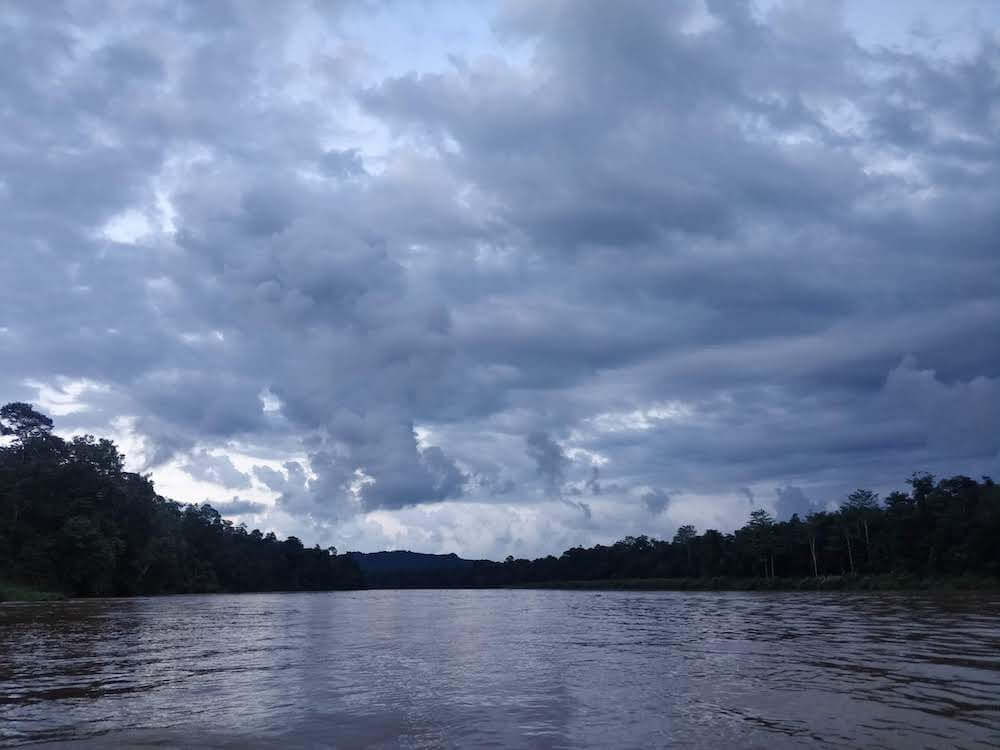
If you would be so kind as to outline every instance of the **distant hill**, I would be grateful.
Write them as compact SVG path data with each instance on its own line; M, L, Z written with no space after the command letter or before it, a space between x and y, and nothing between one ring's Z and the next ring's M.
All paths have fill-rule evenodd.
M422 572L462 569L472 567L476 561L460 558L455 553L445 554L431 554L406 551L387 551L367 553L353 551L346 554L356 562L363 572L376 574L385 573Z

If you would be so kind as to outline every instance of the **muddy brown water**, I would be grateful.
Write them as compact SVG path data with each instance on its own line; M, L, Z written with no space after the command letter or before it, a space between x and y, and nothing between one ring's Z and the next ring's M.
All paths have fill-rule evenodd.
M980 748L1000 746L1000 595L988 593L941 595L907 593L623 592L507 590L458 590L190 596L0 604L0 747L39 743L51 747L514 748L794 748L807 746L857 748Z

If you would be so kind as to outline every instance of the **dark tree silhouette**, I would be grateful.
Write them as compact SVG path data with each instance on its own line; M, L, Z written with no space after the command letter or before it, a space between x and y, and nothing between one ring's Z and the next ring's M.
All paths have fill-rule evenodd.
M157 495L150 478L123 471L124 459L113 442L87 435L66 442L52 434L52 421L25 403L12 403L0 408L0 425L10 444L0 448L0 579L78 595L145 594L221 591L306 590L360 587L364 580L355 562L333 549L306 549L294 536L281 543L273 535L231 524L209 505L185 506Z
M11 402L0 408L0 434L7 435L15 435L22 445L34 438L50 435L54 422L48 417L38 412L29 404L21 402Z
M524 585L566 582L610 582L637 579L697 579L705 580L760 579L767 585L774 584L779 576L802 581L827 576L849 576L839 581L849 583L851 574L906 576L902 581L936 577L974 576L997 579L1000 572L1000 487L987 476L978 482L963 475L937 481L927 475L916 475L910 482L913 493L891 492L882 506L875 493L864 489L845 497L838 510L813 512L803 521L796 516L777 522L765 509L754 509L746 525L727 535L711 528L699 536L691 526L681 526L671 542L631 536L609 546L573 547L558 557L550 556L531 561L509 557L502 563L454 560L449 566L417 567L408 562L405 553L379 553L378 566L369 566L366 555L354 554L365 571L368 585L380 587L424 587Z

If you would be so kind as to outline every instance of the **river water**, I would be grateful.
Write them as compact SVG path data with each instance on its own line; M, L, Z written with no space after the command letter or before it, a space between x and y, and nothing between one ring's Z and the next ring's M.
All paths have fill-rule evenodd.
M914 748L994 747L1000 745L1000 597L990 594L935 596L921 594L596 592L520 590L461 590L193 596L0 605L0 747L36 742L59 747L510 748L753 748L817 747Z

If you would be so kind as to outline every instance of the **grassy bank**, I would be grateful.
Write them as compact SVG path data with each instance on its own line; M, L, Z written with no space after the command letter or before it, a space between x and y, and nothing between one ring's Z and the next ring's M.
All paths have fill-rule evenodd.
M827 576L800 578L667 578L613 579L582 581L558 581L518 585L514 588L570 589L577 590L639 590L704 591L808 591L863 590L878 591L911 590L946 591L977 590L1000 590L1000 579L995 578L972 576L924 578L909 576L873 575L869 576Z
M28 586L0 581L0 602L21 601L31 602L60 600L66 597L62 594L57 592L43 591Z

